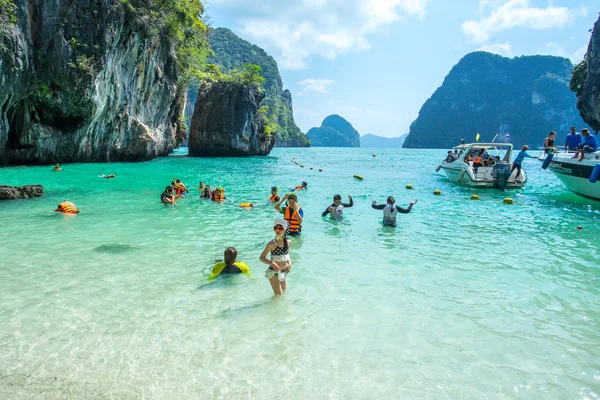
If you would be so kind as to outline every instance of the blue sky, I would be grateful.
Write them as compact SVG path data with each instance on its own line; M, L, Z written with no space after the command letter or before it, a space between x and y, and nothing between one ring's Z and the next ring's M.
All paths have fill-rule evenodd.
M468 52L484 50L510 57L535 54L547 54L568 57L574 62L580 62L587 48L591 30L600 10L600 1L562 0L238 0L206 0L207 13L214 27L227 27L243 38L260 46L276 59L286 88L292 92L296 122L304 132L314 126L319 126L327 115L338 114L350 121L361 134L371 133L382 136L392 137L407 133L421 106L442 83L449 70Z

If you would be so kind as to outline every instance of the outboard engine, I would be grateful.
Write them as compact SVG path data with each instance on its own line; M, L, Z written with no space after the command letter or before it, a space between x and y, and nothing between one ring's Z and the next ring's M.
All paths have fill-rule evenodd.
M511 174L510 167L510 162L496 162L493 167L493 174L496 180L495 184L495 188L502 190L506 189L509 178Z

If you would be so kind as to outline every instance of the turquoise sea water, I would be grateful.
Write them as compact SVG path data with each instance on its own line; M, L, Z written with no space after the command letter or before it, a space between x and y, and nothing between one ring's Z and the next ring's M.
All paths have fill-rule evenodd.
M275 149L270 157L241 159L197 159L175 156L137 164L65 164L61 173L47 167L0 168L0 184L44 184L44 198L0 202L0 398L165 399L193 398L276 399L507 398L544 399L597 398L600 393L600 234L600 203L571 194L534 160L524 161L529 177L528 187L510 192L514 206L501 203L506 193L455 186L434 170L445 154L445 150L317 149ZM288 292L275 299L258 258L273 233L270 222L278 215L267 201L271 185L290 188L307 180L309 189L299 196L306 213L302 239L293 239ZM205 280L227 246L235 246L256 279L239 276L219 277L213 284ZM381 226L382 212L370 208L371 197L383 202L391 193L402 207L418 198L412 213L400 216L396 229ZM160 205L159 195L172 177L180 177L193 191L176 207ZM345 220L338 222L320 216L335 193L354 195L355 207L345 211ZM200 181L225 188L228 199L223 205L199 199L196 187ZM73 218L51 212L63 200L73 201L82 212ZM254 210L241 209L238 204L249 200L258 206ZM102 174L117 173L117 179L99 179ZM468 200L472 193L480 194L481 201ZM290 162L293 157L305 165L304 169ZM353 173L365 176L363 182L353 179Z

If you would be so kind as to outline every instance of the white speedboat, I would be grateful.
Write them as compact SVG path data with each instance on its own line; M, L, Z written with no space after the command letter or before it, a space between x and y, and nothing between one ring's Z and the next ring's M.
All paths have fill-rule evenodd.
M512 164L511 159L513 146L509 143L473 143L469 144L462 144L453 148L453 150L457 150L458 156L455 161L449 162L445 160L437 167L436 171L443 170L449 180L458 183L464 184L475 187L487 187L500 189L522 187L526 182L527 177L523 170L517 175L511 173ZM492 162L483 166L474 166L474 160L480 153L483 149L486 158Z
M580 195L598 200L600 200L600 182L595 181L599 180L600 170L600 151L596 151L598 152L585 154L585 158L581 161L576 158L572 158L574 154L566 152L556 153L549 157L542 158L544 161L542 168L547 169L557 176L562 183L570 190L575 193ZM596 167L596 172L593 171Z

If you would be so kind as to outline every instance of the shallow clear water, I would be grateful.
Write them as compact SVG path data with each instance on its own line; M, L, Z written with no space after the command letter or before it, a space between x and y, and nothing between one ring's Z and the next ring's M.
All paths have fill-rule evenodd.
M0 399L44 398L241 398L311 399L328 398L596 398L600 393L600 280L599 253L600 203L571 194L534 160L527 160L528 187L510 192L514 206L501 203L506 193L455 186L434 171L446 151L393 149L275 149L270 157L241 159L196 159L176 156L138 164L67 164L61 173L48 167L0 168L0 184L44 184L44 198L0 202ZM305 180L309 186L298 202L306 210L302 239L293 239L292 266L286 294L275 299L258 258L273 233L270 222L278 215L267 201L271 185L290 188ZM255 277L223 276L210 284L206 279L214 262L227 246L235 246ZM391 193L403 207L416 197L419 201L410 214L400 216L396 229L381 226L382 211L370 209L371 197L383 202ZM175 175L194 190L174 208L159 204L160 193ZM345 210L345 220L338 222L320 216L334 193L354 195L355 207ZM225 187L228 200L222 205L198 199L198 181ZM51 212L63 199L74 202L82 212L74 218ZM237 206L246 200L258 205L250 211ZM109 181L96 176L115 172L118 177ZM289 161L294 157L305 165L303 169ZM481 201L468 200L472 193L480 194ZM353 179L353 173L365 176L363 182Z

